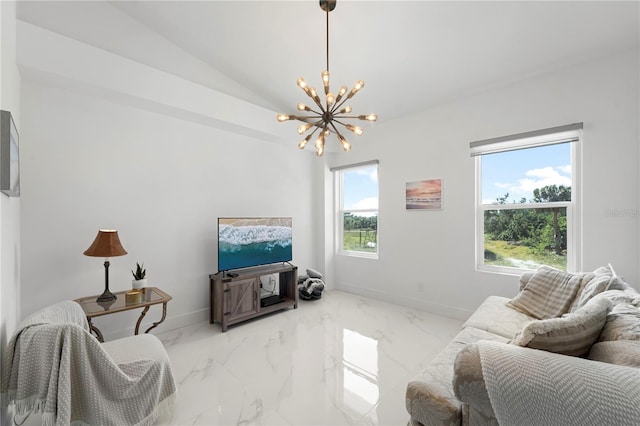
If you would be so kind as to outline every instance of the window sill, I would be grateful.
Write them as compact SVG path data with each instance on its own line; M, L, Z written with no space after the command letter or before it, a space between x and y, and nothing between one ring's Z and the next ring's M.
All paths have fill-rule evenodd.
M379 257L379 254L377 253L362 252L354 251L339 251L338 255L347 257L351 257L369 259L376 259L376 261Z

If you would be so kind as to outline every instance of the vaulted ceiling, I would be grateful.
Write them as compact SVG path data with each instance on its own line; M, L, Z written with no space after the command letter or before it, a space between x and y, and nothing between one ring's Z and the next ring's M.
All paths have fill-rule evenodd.
M377 112L383 122L442 103L558 68L562 68L640 46L640 3L636 1L536 1L358 1L338 0L337 7L329 16L331 80L334 86L351 86L359 79L365 80L366 86L352 101L356 113ZM295 105L307 97L295 84L302 75L312 86L321 87L320 73L325 69L325 15L316 0L300 1L43 1L19 1L18 8L19 19L135 60L278 112L295 112Z

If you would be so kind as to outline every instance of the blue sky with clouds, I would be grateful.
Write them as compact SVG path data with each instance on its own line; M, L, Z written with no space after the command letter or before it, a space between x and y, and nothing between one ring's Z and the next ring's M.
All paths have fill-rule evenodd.
M533 197L533 190L552 184L568 186L572 186L571 169L571 148L570 143L565 143L486 155L482 155L482 200L486 203L494 202L496 198L503 197L507 192L509 195L508 201L518 201L522 198L526 198L529 202Z
M343 172L344 209L378 209L378 186L377 165L371 165L348 171Z

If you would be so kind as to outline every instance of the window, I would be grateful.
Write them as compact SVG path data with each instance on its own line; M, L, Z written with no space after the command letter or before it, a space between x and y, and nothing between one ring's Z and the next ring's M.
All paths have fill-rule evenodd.
M578 161L582 123L471 143L471 155L475 156L476 174L476 217L477 269L500 272L515 272L528 269L534 269L543 264L570 271L580 267L579 243L580 229L578 209L579 166Z
M378 250L378 161L330 169L334 172L336 187L336 221L337 227L336 231L337 251L341 254L377 258Z

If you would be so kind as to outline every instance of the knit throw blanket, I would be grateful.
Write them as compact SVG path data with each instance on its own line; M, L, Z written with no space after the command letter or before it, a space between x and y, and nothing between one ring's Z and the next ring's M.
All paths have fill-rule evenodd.
M161 411L171 403L175 390L175 384L166 354L162 347L155 359L140 359L119 365L114 362L102 346L91 334L82 308L75 302L65 301L44 309L34 314L21 323L9 342L2 365L0 390L3 405L15 404L15 413L22 416L31 412L43 414L43 425L91 424L96 425L149 425L153 423Z
M637 425L640 418L640 369L620 366L515 346L487 341L479 341L478 346L481 358L482 370L490 400L497 419L500 425L561 425L565 426L580 425Z

